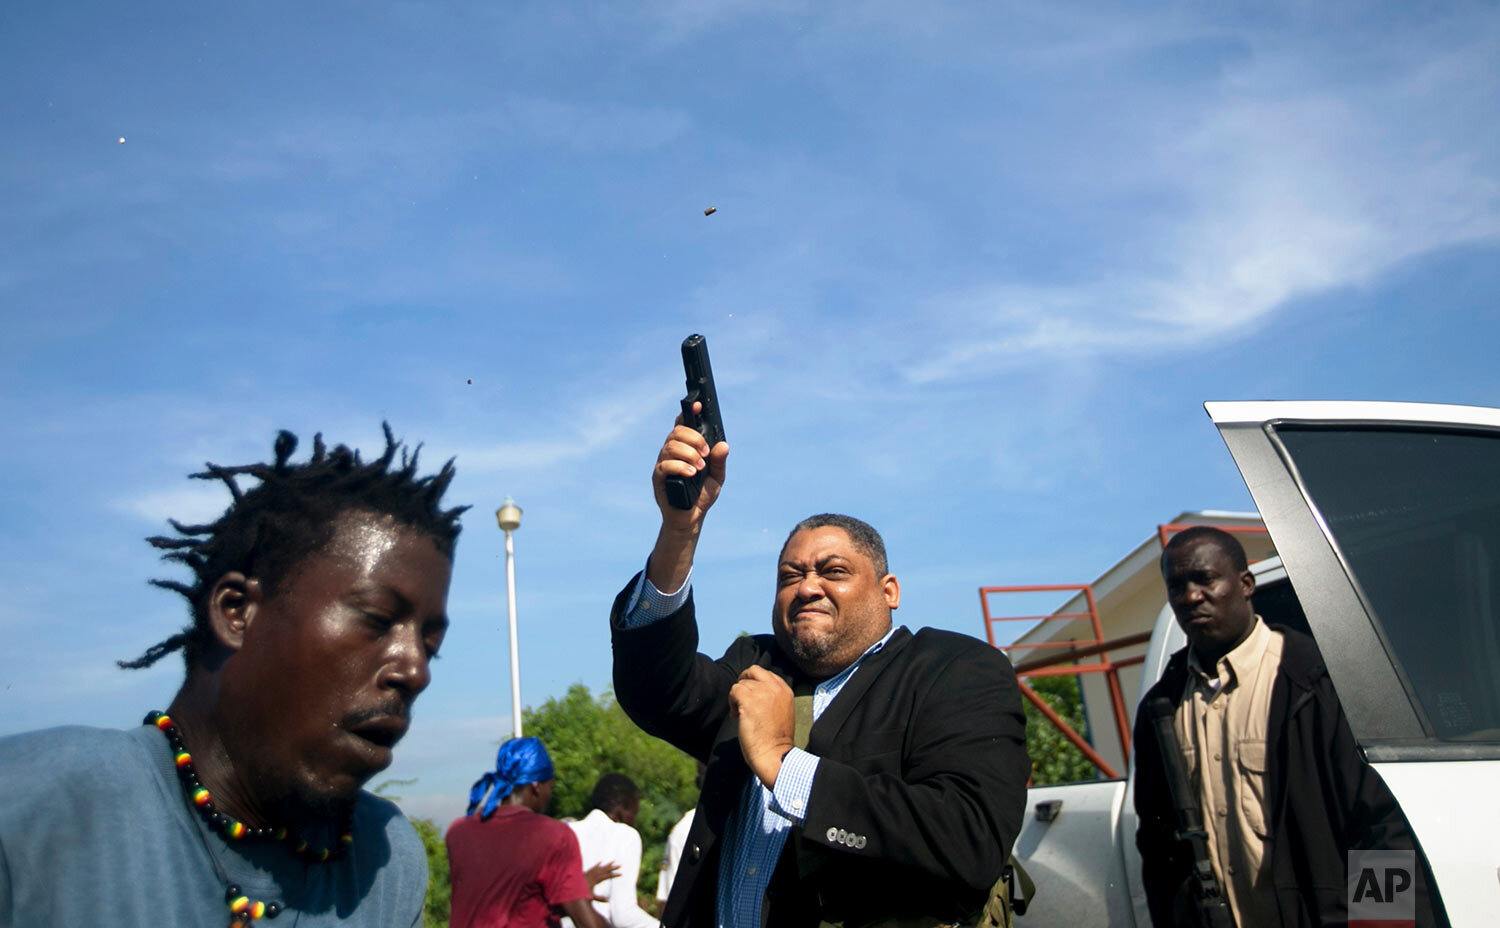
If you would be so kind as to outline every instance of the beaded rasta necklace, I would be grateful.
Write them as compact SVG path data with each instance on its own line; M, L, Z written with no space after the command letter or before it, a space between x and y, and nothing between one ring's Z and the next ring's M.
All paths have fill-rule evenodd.
M189 802L208 826L219 833L226 841L271 840L283 843L297 855L311 862L325 862L342 857L354 841L348 817L342 824L338 845L332 848L316 848L285 827L269 827L253 828L216 809L208 791L202 784L175 724L164 712L152 711L145 717L144 724L154 726L164 734L171 748L177 773ZM252 900L241 892L241 888L230 881L205 843L215 869L226 883L226 898L231 914L230 928L239 928L256 919L276 917L285 907L280 903Z

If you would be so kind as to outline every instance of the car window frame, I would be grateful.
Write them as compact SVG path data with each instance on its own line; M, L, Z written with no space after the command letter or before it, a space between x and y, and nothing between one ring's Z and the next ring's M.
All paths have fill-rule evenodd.
M1353 428L1479 434L1500 439L1500 411L1465 407L1436 407L1417 404L1356 404L1205 403L1261 514L1313 630L1354 735L1371 761L1500 759L1500 742L1439 742L1423 706L1395 659L1369 600L1307 488L1297 465L1277 432L1286 428L1332 430ZM1330 415L1309 415L1326 410Z

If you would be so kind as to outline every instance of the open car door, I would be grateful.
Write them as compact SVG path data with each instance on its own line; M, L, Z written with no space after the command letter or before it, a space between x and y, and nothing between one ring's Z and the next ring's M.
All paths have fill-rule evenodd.
M1308 402L1206 403L1254 499L1314 633L1356 739L1400 803L1428 860L1453 925L1493 924L1500 909L1500 409L1400 403Z

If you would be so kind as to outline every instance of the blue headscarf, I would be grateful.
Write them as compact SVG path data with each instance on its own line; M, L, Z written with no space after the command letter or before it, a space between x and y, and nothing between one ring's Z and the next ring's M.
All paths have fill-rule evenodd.
M517 786L551 780L556 776L548 753L540 740L532 736L507 740L498 750L495 770L484 774L471 788L469 805L466 814L471 814L483 803L481 819L487 819L494 811L499 802L511 794Z

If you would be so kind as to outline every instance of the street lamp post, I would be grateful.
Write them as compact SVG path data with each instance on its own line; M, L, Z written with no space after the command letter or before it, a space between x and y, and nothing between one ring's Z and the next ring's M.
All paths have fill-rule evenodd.
M516 608L513 533L520 527L522 511L508 495L503 504L496 512L498 525L505 535L506 577L509 625L510 676L511 690L513 737L522 737L521 702L519 680L519 661Z

